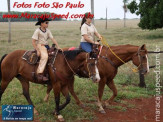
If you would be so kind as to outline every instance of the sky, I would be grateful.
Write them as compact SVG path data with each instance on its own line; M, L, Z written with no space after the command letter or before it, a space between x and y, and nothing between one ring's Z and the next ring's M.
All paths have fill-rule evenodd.
M23 12L28 11L35 12L39 11L40 12L48 12L60 14L67 14L68 11L71 14L69 15L76 14L83 14L91 11L91 0L11 0L11 11L18 11ZM95 19L105 18L106 16L106 6L108 10L108 19L113 18L118 18L123 19L124 14L122 6L123 6L123 0L94 0L94 13ZM7 12L8 8L7 7L7 0L0 0L0 11ZM70 7L65 8L65 7L68 1L69 2L73 4L78 4L79 2L82 4L84 4L84 7L80 8L68 8ZM22 4L23 2L26 4L32 4L32 7L30 8L21 8L13 7L15 2L17 2L17 4ZM37 4L42 4L45 2L46 4L50 4L50 7L48 8L37 8L39 7L34 8L34 6L37 1L39 3ZM135 14L132 14L128 11L126 15L126 18L138 18L140 17ZM52 7L54 2L58 2L59 4L63 4L63 7L61 8L50 8ZM135 0L138 2L139 2L139 0ZM129 0L130 3L131 0Z

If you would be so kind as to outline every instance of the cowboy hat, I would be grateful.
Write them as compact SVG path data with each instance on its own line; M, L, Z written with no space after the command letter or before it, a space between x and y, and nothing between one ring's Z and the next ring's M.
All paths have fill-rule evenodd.
M40 24L46 21L51 21L51 19L47 18L38 18L38 21L35 25L35 26L40 25L42 25Z

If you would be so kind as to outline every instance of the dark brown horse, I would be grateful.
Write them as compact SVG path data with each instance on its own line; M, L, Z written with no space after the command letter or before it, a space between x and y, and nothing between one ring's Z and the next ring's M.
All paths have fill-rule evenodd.
M59 111L63 109L70 101L69 91L68 87L69 81L74 81L74 73L78 72L79 71L79 67L84 67L83 69L87 72L92 79L96 82L100 80L100 78L96 64L97 62L95 58L90 58L89 54L85 52L74 53L74 51L65 51L63 55L63 51L59 51L55 60L54 64L50 65L47 66L50 80L47 85L50 85L52 89L53 88L56 106L55 113L57 116L59 120L63 120L63 118L60 114ZM23 90L23 94L28 102L29 104L34 106L30 98L29 91L29 81L40 84L45 84L45 82L39 82L32 77L32 72L34 72L37 68L38 64L36 65L37 66L28 64L25 60L22 59L22 57L25 52L25 50L17 50L9 54L2 57L0 64L0 79L1 83L0 92L0 101L2 96L2 95L10 82L11 82L14 77L15 77L21 82ZM66 101L63 105L59 105L60 101L60 91L65 96L66 100ZM34 107L34 113L38 113L36 109Z
M105 103L106 107L109 103L113 102L114 99L117 95L117 90L113 80L116 75L118 71L118 67L119 67L124 64L121 60L120 60L112 53L108 47L102 46L101 49L101 51L99 55L98 63L98 67L101 79L98 85L98 102L99 110L101 113L105 113L105 111L102 105L102 99L104 88L105 84L106 85L111 89L113 93L112 97L108 100L105 101ZM126 63L129 61L132 61L134 65L138 67L138 70L142 70L142 73L146 74L149 70L148 59L147 54L147 50L145 45L140 46L142 47L131 45L121 45L117 46L111 46L111 49ZM71 81L69 85L70 86L69 89L72 95L75 99L77 104L83 106L82 102L79 100L74 91L73 85L74 81ZM83 77L88 77L87 73L85 73L85 71L82 67L79 73L79 74L79 75ZM47 99L51 88L49 86L47 91L47 95L44 100L46 101ZM69 48L66 48L63 50L67 50Z

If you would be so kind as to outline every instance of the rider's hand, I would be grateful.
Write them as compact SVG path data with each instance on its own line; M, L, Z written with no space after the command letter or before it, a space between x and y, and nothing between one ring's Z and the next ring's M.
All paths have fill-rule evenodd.
M37 50L37 56L41 56L41 54L39 50Z
M100 34L99 39L102 40L102 36Z
M59 50L63 52L62 48L58 47L58 51Z
M95 44L99 45L100 43L99 42L95 42Z

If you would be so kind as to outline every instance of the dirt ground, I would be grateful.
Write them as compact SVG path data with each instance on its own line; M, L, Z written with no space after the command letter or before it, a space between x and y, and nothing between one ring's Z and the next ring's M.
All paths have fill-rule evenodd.
M97 111L95 112L96 118L95 120L92 120L92 122L155 122L155 110L156 112L155 103L155 98L153 97L151 98L141 98L137 99L125 100L127 104L132 104L135 106L130 108L128 108L124 111L120 111L114 108L113 109L105 108L106 114L102 114ZM161 119L160 117L160 122L162 121L163 122L163 98L161 98L160 105L161 105L160 109L161 115L160 113ZM127 107L125 106L127 105L114 102L112 105L114 106L119 105L117 106ZM88 120L84 120L81 122L91 122ZM0 116L0 121L2 122L2 116ZM35 121L36 122L38 122L37 118Z
M138 99L126 100L125 101L130 104L134 104L135 106L132 108L127 108L127 110L125 111L119 111L115 109L105 109L106 113L107 114L102 114L98 112L96 112L96 117L98 118L92 121L95 122L155 122L155 110L156 112L155 103L155 99L154 97L152 98L142 98ZM161 109L160 107L161 115L160 113L161 119L160 117L160 122L162 121L163 122L163 98L161 98L161 103L160 101ZM113 105L119 105L121 104L114 102ZM89 121L82 121L85 122L91 122ZM121 105L121 106L125 106L123 105Z

